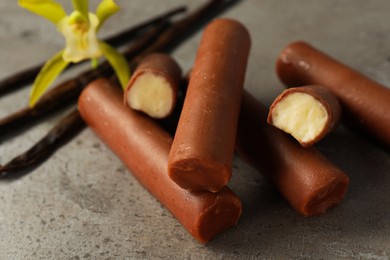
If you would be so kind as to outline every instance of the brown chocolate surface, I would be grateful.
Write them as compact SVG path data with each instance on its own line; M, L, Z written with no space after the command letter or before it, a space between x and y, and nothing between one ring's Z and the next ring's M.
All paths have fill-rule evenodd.
M329 90L325 87L318 85L305 85L307 86L296 87L290 88L283 91L274 101L271 105L268 113L267 122L272 125L273 120L272 116L272 112L275 106L282 100L289 95L295 93L304 93L309 95L322 104L326 111L327 115L327 120L325 125L321 132L319 132L317 136L311 140L307 142L299 142L304 147L309 147L313 145L319 141L335 128L340 119L341 113L341 107L339 102L336 96Z
M231 176L232 160L243 85L250 46L250 36L245 27L238 22L227 19L217 19L210 23L205 29L191 74L187 93L169 158L169 176L181 187L192 190L209 190L214 192L223 188L228 182Z
M242 211L240 200L227 186L217 193L204 191L198 192L192 192L182 189L168 177L167 170L168 156L172 141L172 137L158 126L155 122L146 116L123 105L121 91L109 81L104 79L100 79L90 84L81 94L78 104L81 115L93 130L118 156L142 185L166 207L199 242L205 243L219 233L237 223Z
M272 182L292 207L300 213L306 216L318 215L323 213L333 206L340 203L344 197L348 187L349 179L345 173L344 173L314 148L304 148L283 132L267 124L267 109L252 96L247 92L245 92L243 98L237 136L237 143L236 147L238 154L267 178Z
M280 55L277 61L276 70L281 80L288 86L296 86L308 84L317 84L322 85L330 89L339 99L343 107L346 121L355 128L358 128L369 134L380 142L383 146L390 147L390 89L372 80L358 72L334 59L304 42L294 42L286 47Z

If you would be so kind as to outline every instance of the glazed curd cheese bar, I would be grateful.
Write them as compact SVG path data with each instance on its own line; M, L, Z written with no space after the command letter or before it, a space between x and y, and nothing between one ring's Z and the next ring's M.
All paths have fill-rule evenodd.
M181 69L175 60L167 54L161 53L152 53L141 60L131 77L130 81L125 91L124 98L124 102L131 108L143 112L151 117L159 119L168 117L172 112L174 110L177 99L177 94L182 75Z
M216 19L205 28L190 76L187 92L169 157L168 165L170 178L183 188L191 190L206 190L217 192L227 184L231 177L233 155L237 125L247 62L251 42L248 30L239 22L229 19Z
M291 88L285 90L276 98L270 107L267 119L268 123L278 128L291 135L304 147L310 147L319 141L337 126L341 115L341 107L336 96L325 87L318 85L310 85L306 86Z
M349 179L347 175L313 147L308 148L304 148L289 136L283 132L267 123L267 108L260 103L249 93L245 92L243 98L238 128L236 149L238 154L271 182L294 209L305 216L310 216L323 214L330 208L340 203L343 199L346 193L349 183Z
M231 227L237 223L242 211L241 200L226 186L217 193L205 191L193 192L183 189L170 179L167 172L168 156L172 142L172 137L150 118L144 114L133 110L123 104L123 94L117 85L105 79L98 79L87 86L79 98L78 107L83 118L90 127L111 149L123 162L131 172L146 189L169 210L191 235L201 243L205 243L221 232Z
M372 80L360 73L324 53L305 42L299 41L290 44L282 51L278 58L276 67L277 73L282 82L291 87L313 84L322 85L332 91L338 98L343 108L343 119L355 129L358 129L376 139L379 143L388 148L390 147L390 89Z

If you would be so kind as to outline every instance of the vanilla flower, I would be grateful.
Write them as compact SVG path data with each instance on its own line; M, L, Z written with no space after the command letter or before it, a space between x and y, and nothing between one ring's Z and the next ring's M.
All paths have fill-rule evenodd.
M97 8L96 13L92 13L88 11L88 0L72 0L74 11L67 15L63 7L57 2L53 0L19 0L19 5L34 13L47 19L53 23L64 37L66 42L65 48L49 59L41 70L34 82L30 97L30 107L34 105L62 71L71 63L77 63L87 59L91 59L95 65L97 59L103 56L107 59L117 75L122 87L125 87L130 77L130 71L129 66L125 58L112 47L98 39L97 34L99 30L107 18L119 11L119 8L113 0L102 0Z

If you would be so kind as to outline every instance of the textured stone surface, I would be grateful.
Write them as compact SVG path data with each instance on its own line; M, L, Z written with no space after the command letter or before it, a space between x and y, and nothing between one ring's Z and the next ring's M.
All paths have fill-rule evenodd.
M342 127L318 145L319 149L350 175L351 183L347 196L342 204L321 217L305 218L295 213L262 176L236 157L233 177L230 186L242 199L244 207L243 215L238 225L217 237L206 246L198 244L167 211L148 192L143 189L121 163L88 128L28 175L16 180L0 182L0 259L140 259L144 258L189 259L253 259L257 258L280 259L320 259L390 259L390 154ZM222 16L240 20L249 28L253 39L253 44L245 87L267 104L283 89L274 72L275 59L282 48L295 39L306 40L344 62L384 84L390 86L390 62L389 1L337 0L322 1L304 0L295 1L279 0L244 0ZM18 7L15 1L0 1L0 78L47 59L62 47L62 39L50 24ZM192 9L205 1L163 0L159 1L121 0L122 12L109 20L101 34L108 35L159 12L184 3ZM45 133L61 116L55 115L29 130L6 141L0 139L0 165L26 149ZM200 31L175 51L174 55L185 71L191 67L200 37ZM27 104L28 88L27 88L0 99L0 118ZM63 0L68 8L71 2ZM62 79L74 73L65 74Z

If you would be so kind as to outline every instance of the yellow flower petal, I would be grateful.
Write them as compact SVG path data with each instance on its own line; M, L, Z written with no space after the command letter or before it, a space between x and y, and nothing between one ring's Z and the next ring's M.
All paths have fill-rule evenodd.
M113 0L102 0L98 6L96 12L96 14L99 20L99 23L98 30L104 22L111 16L117 12L118 12L120 8L119 7Z
M101 57L102 53L96 33L96 29L99 23L97 16L89 12L89 25L80 12L75 11L69 16L64 18L58 25L58 30L62 33L65 38L66 42L66 46L63 57L65 61L70 62L76 63L86 59L91 59Z
M29 105L33 107L46 90L53 82L58 76L67 66L69 63L64 61L62 58L63 50L62 52L57 53L54 57L48 60L38 75L35 80L31 91Z
M75 10L80 12L82 15L88 19L88 0L72 0L72 3Z
M61 5L55 1L51 0L19 0L19 5L24 8L30 11L47 19L53 23L56 24L66 16L66 12L65 11Z
M76 10L77 11L73 11L67 18L67 25L72 27L73 30L82 31L87 31L89 27L89 25L88 16L84 16L80 11Z
M107 44L103 42L101 42L101 48L105 57L113 68L120 82L123 89L126 87L130 78L130 69L129 65L124 56L117 52L116 49Z

